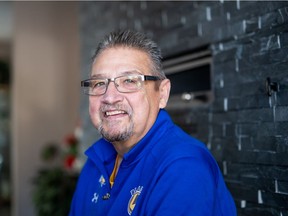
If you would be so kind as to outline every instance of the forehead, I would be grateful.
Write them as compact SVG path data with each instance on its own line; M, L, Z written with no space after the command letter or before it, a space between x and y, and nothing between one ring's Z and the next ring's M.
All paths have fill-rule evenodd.
M151 61L149 56L146 52L134 48L124 47L114 47L112 48L108 48L101 52L96 58L93 63L92 68L91 75L93 76L98 75L109 76L118 76L129 71L136 71L142 74L150 74L151 65Z

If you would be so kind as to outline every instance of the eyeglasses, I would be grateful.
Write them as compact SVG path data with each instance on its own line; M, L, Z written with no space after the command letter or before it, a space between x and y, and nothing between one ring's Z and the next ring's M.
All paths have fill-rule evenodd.
M84 93L88 95L97 96L105 94L107 90L108 86L110 82L114 82L114 84L117 90L122 93L128 93L135 92L142 88L144 81L148 80L153 81L161 80L161 78L156 76L140 75L127 75L125 76L121 76L114 78L109 79L105 79L93 78L82 81L81 80L81 85L84 89Z

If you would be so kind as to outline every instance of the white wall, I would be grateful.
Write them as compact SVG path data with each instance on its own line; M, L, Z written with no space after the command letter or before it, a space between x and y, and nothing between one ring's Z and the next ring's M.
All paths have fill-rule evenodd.
M13 215L18 216L31 216L35 215L31 196L32 184L31 182L41 164L40 152L47 143L53 141L61 143L65 135L73 131L77 123L80 91L79 84L80 74L79 45L78 14L77 2L20 2L14 2L14 27L12 45L13 50L12 99L12 164L13 168L12 172L13 184Z

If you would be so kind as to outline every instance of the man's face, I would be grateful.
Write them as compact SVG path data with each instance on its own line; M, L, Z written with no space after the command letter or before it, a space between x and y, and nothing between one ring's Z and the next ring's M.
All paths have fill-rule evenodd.
M116 88L113 82L109 83L108 88L105 94L100 96L89 96L89 110L92 121L94 125L100 132L104 138L113 143L116 149L117 150L123 153L127 152L132 147L146 134L153 124L155 122L159 109L165 107L169 96L170 87L170 83L167 79L161 82L159 90L155 89L156 81L144 81L142 88L135 92L129 93L120 93ZM95 60L92 67L92 77L103 78L113 78L129 74L135 74L152 75L150 70L151 66L151 62L149 56L144 52L132 48L118 47L116 48L109 48L103 51Z

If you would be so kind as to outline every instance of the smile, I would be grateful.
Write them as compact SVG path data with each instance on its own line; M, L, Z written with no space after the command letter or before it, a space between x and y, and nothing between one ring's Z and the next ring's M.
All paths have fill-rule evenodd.
M126 114L126 112L122 110L115 110L113 111L106 111L105 114L106 117L113 116L115 115Z

